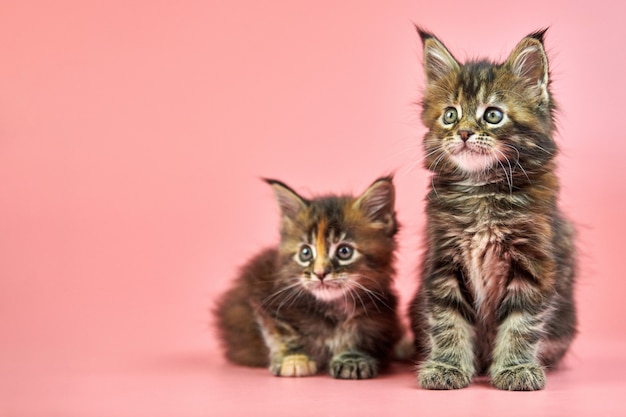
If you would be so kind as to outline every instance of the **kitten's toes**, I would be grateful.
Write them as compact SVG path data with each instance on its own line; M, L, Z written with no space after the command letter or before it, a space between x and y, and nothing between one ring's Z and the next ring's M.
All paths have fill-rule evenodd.
M522 364L513 366L496 369L492 369L491 374L491 383L497 388L502 390L519 391L530 391L543 389L545 386L546 378L544 370L539 366L535 364Z
M286 356L280 361L275 362L271 364L270 369L271 373L277 376L290 377L300 377L314 375L317 371L316 363L304 354L294 354Z
M375 377L378 373L378 361L367 355L357 352L344 352L337 355L331 360L329 368L330 375L335 378L342 379L366 379Z
M460 368L442 362L432 361L427 361L421 365L418 371L418 381L421 387L425 389L436 390L441 390L458 389L466 387L471 383L471 377L467 372L463 372Z

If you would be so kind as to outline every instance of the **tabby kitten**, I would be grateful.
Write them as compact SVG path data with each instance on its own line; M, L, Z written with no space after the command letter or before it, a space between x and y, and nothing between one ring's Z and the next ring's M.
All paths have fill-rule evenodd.
M484 60L459 63L440 41L430 33L418 29L423 43L426 86L423 100L422 120L429 130L424 137L425 166L432 171L432 181L427 200L427 242L420 287L411 304L410 311L416 346L421 355L417 381L425 389L454 389L466 387L475 375L488 375L496 388L506 390L537 390L545 387L545 367L554 367L567 351L576 332L576 319L573 291L575 271L574 232L557 207L559 187L555 169L556 144L553 140L555 104L551 98L548 63L543 44L545 29L523 38L504 63L496 64Z
M359 198L335 195L307 200L282 183L274 180L266 180L272 186L281 211L280 231L282 237L278 247L263 251L244 266L233 287L221 299L216 310L218 326L227 359L237 364L252 366L268 366L271 373L278 376L306 376L315 374L320 369L327 369L332 377L344 379L373 378L388 361L391 352L402 333L396 309L397 299L392 286L394 252L397 227L394 209L394 188L390 176L376 180Z

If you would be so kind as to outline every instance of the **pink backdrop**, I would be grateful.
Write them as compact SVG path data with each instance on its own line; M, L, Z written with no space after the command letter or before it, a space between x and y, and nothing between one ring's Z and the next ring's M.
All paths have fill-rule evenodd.
M374 2L353 1L267 2L249 1L164 1L158 2L4 1L0 9L0 415L10 415L110 415L213 415L227 415L235 391L215 391L252 380L272 388L297 397L312 388L321 391L335 383L322 376L292 383L270 378L266 372L230 367L220 358L209 322L208 308L234 276L238 266L262 247L277 242L277 210L270 190L258 177L279 178L304 193L359 192L378 176L395 171L399 217L403 225L397 284L406 305L415 288L427 173L420 166L422 128L417 105L423 80L420 43L412 21L436 32L460 59L482 55L503 59L525 34L547 25L555 94L561 108L559 141L563 207L580 227L581 271L577 293L581 326L569 374L553 377L575 392L598 392L581 383L586 358L607 359L605 368L588 365L595 380L615 383L615 369L626 370L620 347L626 340L624 258L626 175L626 135L621 125L626 91L625 8L619 1L425 2L403 0ZM420 397L424 408L434 397L417 390L411 372L398 372L400 403ZM389 378L365 384L375 390ZM499 395L484 387L481 395Z

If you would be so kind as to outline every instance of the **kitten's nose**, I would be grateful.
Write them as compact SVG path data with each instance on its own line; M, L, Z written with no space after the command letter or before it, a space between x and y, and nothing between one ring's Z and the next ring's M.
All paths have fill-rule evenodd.
M313 274L321 281L323 281L330 271L329 269L319 269L321 270L317 270L313 271Z
M469 138L469 137L473 135L475 133L471 130L467 129L462 129L457 131L458 134L465 143Z

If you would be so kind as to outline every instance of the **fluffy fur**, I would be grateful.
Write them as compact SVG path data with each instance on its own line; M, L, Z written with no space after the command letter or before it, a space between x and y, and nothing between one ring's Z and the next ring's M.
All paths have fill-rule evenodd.
M306 200L281 182L269 180L281 210L281 240L278 247L263 251L244 266L233 287L219 301L216 311L218 327L227 358L234 363L250 366L266 366L276 376L307 376L325 368L334 378L361 379L374 377L385 364L402 333L396 311L397 299L392 286L395 237L397 230L394 208L394 189L391 178L382 178L375 182L359 197L331 196Z
M555 106L550 91L548 63L543 44L544 30L524 37L502 64L483 60L460 63L436 37L418 28L423 43L426 86L422 106L422 121L428 129L423 142L426 155L425 166L432 171L432 181L427 200L427 240L420 287L409 308L417 349L421 354L417 381L426 389L455 389L467 386L474 376L487 374L496 388L507 390L536 390L545 387L545 367L554 367L566 352L576 332L576 319L573 291L575 272L574 231L557 206L559 187L555 169L556 144L553 139Z

